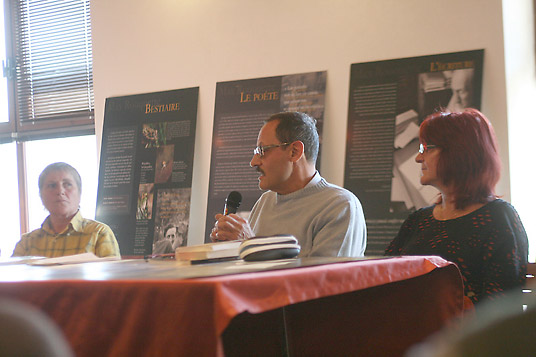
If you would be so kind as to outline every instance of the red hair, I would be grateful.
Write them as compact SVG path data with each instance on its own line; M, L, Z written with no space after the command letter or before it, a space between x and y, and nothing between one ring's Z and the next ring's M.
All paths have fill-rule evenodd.
M492 126L488 119L479 111L475 109L468 108L461 112L454 113L444 112L438 112L430 115L421 123L419 136L422 143L437 146L441 149L438 161L437 173L443 184L453 189L456 209L462 209L473 203L485 203L495 197L495 187L500 177L501 163L495 134Z

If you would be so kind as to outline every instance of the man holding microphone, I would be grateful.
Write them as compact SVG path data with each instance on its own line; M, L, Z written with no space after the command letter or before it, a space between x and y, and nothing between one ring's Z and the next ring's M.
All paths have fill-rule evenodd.
M300 257L314 256L335 257L363 257L366 246L366 231L365 220L361 204L355 195L347 190L327 182L316 170L316 162L319 146L319 139L314 119L306 114L298 112L285 112L272 115L260 130L250 166L259 171L259 188L265 192L254 205L248 220L235 214L223 215L218 213L210 236L213 241L242 240L257 236L264 236L280 234L290 234L296 237L301 247Z

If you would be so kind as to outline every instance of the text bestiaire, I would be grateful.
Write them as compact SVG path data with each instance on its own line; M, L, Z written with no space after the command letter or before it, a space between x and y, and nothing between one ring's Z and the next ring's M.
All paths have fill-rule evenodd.
M160 105L156 105L146 104L145 109L145 114L164 112L179 111L180 109L180 103L176 103L164 104Z

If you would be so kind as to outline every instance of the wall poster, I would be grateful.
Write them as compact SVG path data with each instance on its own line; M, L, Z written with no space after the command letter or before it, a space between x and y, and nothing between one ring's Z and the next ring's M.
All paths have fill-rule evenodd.
M152 254L173 253L175 248L186 244L190 211L190 206L198 96L199 88L192 88L110 98L106 99L103 129L96 219L109 225L115 233L123 256L138 256Z
M242 196L242 203L238 212L247 218L252 207L262 193L258 187L258 173L249 164L255 147L259 130L270 115L284 111L299 111L307 113L317 120L317 127L321 137L324 109L324 101L327 72L315 72L217 83L216 90L214 122L206 225L205 242L210 242L210 232L215 222L214 215L222 212L226 196L232 191L239 191Z
M439 193L434 187L420 185L420 166L414 161L419 147L418 134L419 126L423 119L437 108L446 108L453 112L468 107L480 109L484 50L469 51L374 62L352 64L351 69L344 187L355 193L363 204L368 233L367 255L383 255L384 250L397 233L402 223L412 211L432 204Z

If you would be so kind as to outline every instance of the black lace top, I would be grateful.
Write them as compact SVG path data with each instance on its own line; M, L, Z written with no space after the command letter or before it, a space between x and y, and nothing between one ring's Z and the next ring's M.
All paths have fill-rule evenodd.
M513 206L501 199L497 199L464 216L449 220L441 221L433 217L433 206L423 208L411 214L403 224L398 234L386 249L385 255L437 255L458 265L463 278L465 293L474 303L503 292L523 285L525 280L528 252L528 241L526 233L518 215Z

